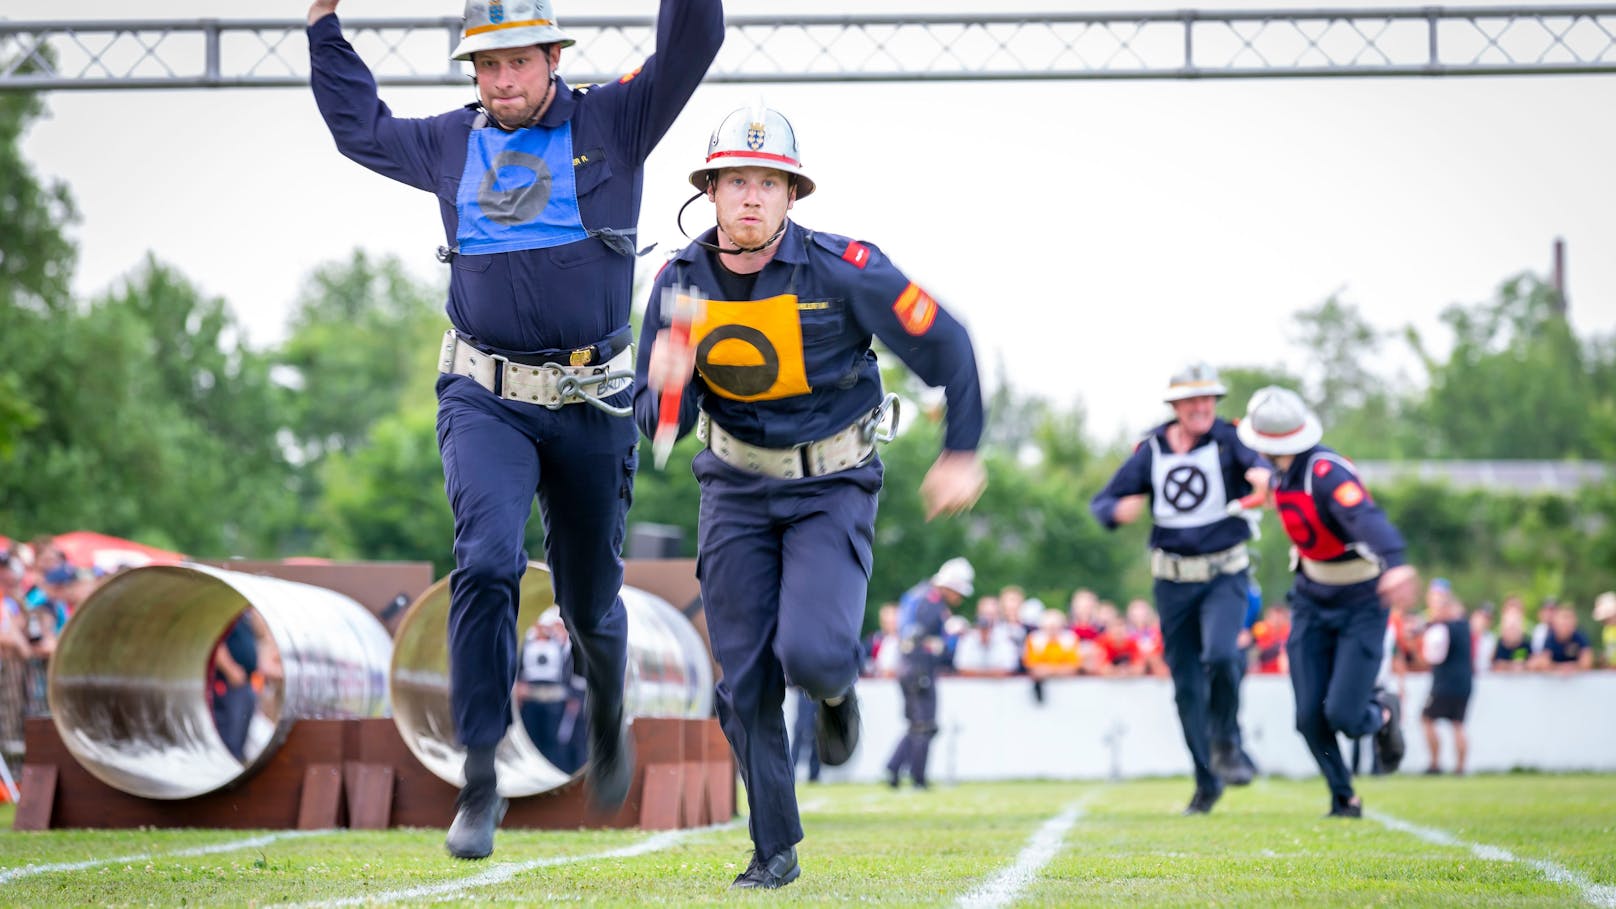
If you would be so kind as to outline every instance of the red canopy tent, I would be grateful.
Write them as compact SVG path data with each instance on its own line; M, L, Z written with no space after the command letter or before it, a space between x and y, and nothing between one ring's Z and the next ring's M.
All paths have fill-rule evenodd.
M89 531L75 531L55 536L54 540L69 563L82 568L91 568L109 572L125 567L138 567L150 564L172 564L188 560L186 555L120 538Z

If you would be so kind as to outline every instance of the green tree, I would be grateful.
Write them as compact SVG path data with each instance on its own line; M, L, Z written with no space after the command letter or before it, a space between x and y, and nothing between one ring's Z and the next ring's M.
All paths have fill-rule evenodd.
M1494 301L1470 307L1452 306L1443 313L1443 320L1454 336L1453 348L1445 361L1431 354L1417 333L1410 332L1410 340L1423 359L1430 377L1429 390L1414 417L1428 430L1425 456L1444 458L1599 458L1616 454L1609 444L1616 432L1616 397L1611 391L1609 345L1596 343L1584 348L1565 319L1557 291L1538 278L1524 273L1503 283Z
M38 345L38 329L55 314L71 307L69 288L77 252L64 232L78 217L68 189L58 182L42 183L20 153L20 140L43 109L37 95L30 92L0 92L0 209L3 213L4 230L0 230L0 468L4 468L21 434L39 426L45 405L18 362L28 357L27 348ZM0 517L11 509L0 503Z
M216 557L260 551L266 544L257 530L285 504L287 473L276 440L279 424L266 361L243 346L238 329L221 300L206 298L171 270L150 259L122 287L91 302L82 312L67 308L36 326L28 349L14 364L42 403L40 421L22 436L3 497L14 525L39 533L86 527L177 548L197 556Z

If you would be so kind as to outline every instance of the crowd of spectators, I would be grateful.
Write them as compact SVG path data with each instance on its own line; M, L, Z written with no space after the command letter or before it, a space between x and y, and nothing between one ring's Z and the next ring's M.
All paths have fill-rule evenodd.
M72 566L50 537L39 538L26 545L0 541L0 757L15 758L23 751L22 719L47 714L46 687L49 661L56 648L57 637L79 604L90 594L101 579L96 573Z
M1137 597L1121 608L1084 588L1072 593L1065 611L1052 608L1013 585L977 598L969 607L950 617L945 626L944 672L961 676L1030 676L1036 679L1066 676L1166 676L1159 619L1149 600ZM1533 623L1527 621L1525 600L1516 594L1505 598L1497 609L1488 602L1472 610L1463 605L1446 581L1437 579L1424 611L1392 613L1388 633L1388 670L1397 673L1430 671L1422 641L1445 597L1452 597L1472 627L1471 646L1477 672L1575 672L1597 667L1616 667L1616 591L1600 595L1592 612L1599 632L1592 636L1579 626L1575 607L1549 596L1542 601ZM1247 656L1247 673L1285 675L1289 671L1286 645L1291 624L1289 607L1281 600L1264 604L1254 590L1240 642ZM900 663L899 612L895 602L880 607L878 628L865 638L865 675L895 677Z

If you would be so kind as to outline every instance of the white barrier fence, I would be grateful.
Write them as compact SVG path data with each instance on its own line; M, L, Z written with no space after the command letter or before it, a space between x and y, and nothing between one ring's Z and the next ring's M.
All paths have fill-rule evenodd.
M1045 682L1043 702L1036 701L1030 678L943 678L939 680L939 733L932 746L929 774L935 782L1013 779L1106 779L1189 774L1190 764L1178 721L1171 683L1166 679L1064 679ZM1524 769L1551 771L1616 771L1616 671L1569 675L1485 675L1478 677L1466 724L1470 745L1469 772L1491 772ZM1241 723L1247 750L1263 772L1294 777L1314 776L1318 770L1294 726L1294 701L1287 676L1249 676L1242 685ZM885 764L906 728L898 685L891 679L862 679L859 684L863 730L860 748L846 766L823 770L825 780L873 781L885 779ZM1402 728L1409 744L1401 771L1419 773L1429 764L1419 716L1428 692L1429 675L1408 675ZM1452 770L1453 751L1446 723L1439 723L1444 769Z

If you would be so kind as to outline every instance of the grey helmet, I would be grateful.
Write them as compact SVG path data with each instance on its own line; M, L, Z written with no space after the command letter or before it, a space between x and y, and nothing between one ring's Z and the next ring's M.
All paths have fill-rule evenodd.
M1205 362L1195 362L1173 374L1163 401L1169 403L1194 397L1209 396L1221 397L1227 395L1227 389L1222 383L1216 370Z
M474 53L481 51L553 44L567 47L577 43L560 29L555 19L550 0L467 0L464 11L462 38L452 53L452 59L470 61Z
M1267 386L1254 393L1248 404L1246 416L1239 424L1237 430L1240 440L1255 452L1271 455L1293 455L1306 451L1319 443L1323 432L1320 420L1294 391L1278 386Z
M760 102L734 110L725 117L711 135L704 164L690 173L689 180L696 189L705 192L712 174L721 169L747 166L770 168L791 174L796 178L797 198L802 199L813 193L817 185L803 170L795 131L786 116Z

